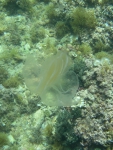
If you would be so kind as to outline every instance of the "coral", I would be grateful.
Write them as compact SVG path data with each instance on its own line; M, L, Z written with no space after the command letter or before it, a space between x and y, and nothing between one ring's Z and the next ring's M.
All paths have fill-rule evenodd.
M3 147L4 145L8 145L9 142L8 137L5 133L1 132L0 133L0 147Z
M86 8L81 7L77 7L72 13L71 16L72 20L71 22L71 26L75 34L76 33L80 32L84 29L91 29L89 28L94 29L96 27L97 21L96 17L95 16L93 11L91 9L90 11L85 9Z

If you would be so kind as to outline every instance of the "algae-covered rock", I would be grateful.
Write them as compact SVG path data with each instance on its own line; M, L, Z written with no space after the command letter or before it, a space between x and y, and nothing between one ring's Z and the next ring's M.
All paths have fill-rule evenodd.
M74 32L75 33L79 33L84 29L93 29L95 28L97 24L97 20L93 11L94 10L91 10L89 11L82 7L79 7L75 8L76 9L72 12L71 17L72 17L71 26Z
M6 134L2 132L0 132L0 147L4 147L3 146L8 144L9 142L7 134Z
M4 84L2 83L8 78L8 74L7 70L3 67L0 66L0 84Z

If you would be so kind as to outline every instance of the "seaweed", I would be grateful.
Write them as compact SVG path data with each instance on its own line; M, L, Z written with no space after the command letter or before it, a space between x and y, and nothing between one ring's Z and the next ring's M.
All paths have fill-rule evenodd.
M59 38L63 38L61 37L65 36L65 34L69 32L69 29L65 22L61 21L58 21L55 26L56 34L56 36Z
M11 61L12 60L16 61L14 62L19 62L23 61L23 58L20 53L17 49L13 49L9 51L7 50L5 50L2 54L1 52L0 61L4 61L6 63Z
M99 40L95 43L94 48L95 52L105 51L109 48L108 47L102 40Z
M38 42L45 37L45 29L44 28L39 26L36 24L34 24L30 31L30 34L31 40L33 43L37 43Z
M84 9L86 8L80 7L78 7L72 12L71 17L71 21L70 23L72 28L75 34L76 33L80 33L80 32L84 30L82 29L86 29L90 30L88 29L93 29L95 28L97 24L97 20L96 18L93 10L89 10L91 11Z
M11 15L16 14L18 9L19 9L19 7L16 2L15 0L4 0L2 3L3 7L5 8L9 15Z
M36 1L34 0L17 0L19 1L11 0L5 0L7 1L3 1L2 4L3 7L6 8L7 12L8 10L9 15L17 14L20 10L25 11L31 13L32 12L32 8Z
M79 52L79 55L86 56L90 55L92 53L92 49L89 44L85 43L84 43L80 45L77 51L78 54Z
M46 8L46 12L47 16L49 19L50 23L56 23L58 19L58 15L59 17L57 10L56 12L56 8L54 4L52 3L48 4L48 6Z
M100 51L102 52L95 53L95 57L98 59L107 58L110 60L111 60L111 55L108 53L104 51Z
M88 5L93 5L91 6L99 4L101 6L102 6L111 1L112 0L85 0Z
M3 83L4 87L9 88L11 88L18 87L20 83L19 77L17 76L13 76L15 77L11 77L8 79Z
M77 75L79 80L79 87L83 87L84 85L83 79L82 79L84 72L87 68L87 67L83 60L83 57L77 56L78 57L74 59L74 73L75 71Z
M43 51L44 49L45 54L52 54L50 53L56 54L57 50L56 45L56 39L52 37L48 37L44 39L44 44L42 45L43 47Z
M8 79L8 72L5 68L0 66L0 84L3 84L6 79Z
M17 4L19 7L20 8L24 11L26 11L30 13L32 12L32 8L36 1L34 0L19 0Z
M4 145L8 145L9 143L8 137L7 134L6 134L2 132L0 132L0 147L3 147Z
M56 120L54 132L55 132L54 134L48 137L45 138L48 138L48 142L53 148L53 149L57 150L56 149L62 150L66 149L64 150L69 150L74 149L72 150L77 150L78 146L79 148L79 144L80 140L79 137L74 134L74 129L75 123L77 118L81 116L81 110L80 108L76 108L74 109L70 109L70 111L66 110L68 109L61 110L60 109Z

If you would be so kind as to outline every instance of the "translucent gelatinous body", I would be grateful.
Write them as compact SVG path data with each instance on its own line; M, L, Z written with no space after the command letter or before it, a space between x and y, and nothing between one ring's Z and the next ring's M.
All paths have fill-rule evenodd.
M73 98L78 88L78 79L76 75L71 68L71 61L68 55L64 52L61 51L54 55L48 58L43 62L38 62L35 60L33 55L28 56L27 61L26 59L25 65L23 69L23 74L25 81L26 84L32 93L39 94L43 102L48 105L53 106L51 105L62 106L71 106L73 103Z

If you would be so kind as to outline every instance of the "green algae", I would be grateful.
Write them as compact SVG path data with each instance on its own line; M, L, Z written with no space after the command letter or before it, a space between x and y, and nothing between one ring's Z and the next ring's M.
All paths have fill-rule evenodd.
M98 5L102 6L110 2L113 2L110 0L86 0L86 2L90 5L97 5L98 3Z
M69 29L65 22L61 21L58 21L55 26L56 34L56 36L59 38L63 38L61 37L65 36L65 34L69 32Z
M4 61L6 63L11 62L13 59L15 62L19 62L23 61L23 58L19 51L20 50L14 49L10 50L11 51L7 50L4 50L2 54L1 52L0 59L0 61Z
M31 29L30 32L30 37L32 42L35 43L39 42L40 40L45 38L45 28L42 27L38 25L37 24L36 22Z
M37 26L34 25L32 29L30 27L30 32L27 29L27 34L25 34L29 36L29 33L30 33L31 46L31 53L37 43L44 40L43 49L39 50L41 51L47 53L45 54L56 53L57 49L56 50L57 43L52 41L53 38L55 39L53 34L53 37L49 37L50 36L46 35L47 37L45 40L45 33L44 28L49 28L49 27L56 31L56 35L58 39L62 38L64 36L68 33L70 34L72 33L72 35L74 30L76 34L84 30L85 29L94 29L94 27L87 26L83 25L85 26L78 25L74 27L74 23L72 23L74 21L74 17L72 18L67 18L67 23L64 17L62 20L56 10L57 6L54 6L52 10L53 15L52 13L48 11L47 13L47 17L48 17L50 22L42 27L42 26L37 20ZM8 9L6 10L11 12L11 9L14 10L16 13L16 10L17 8L18 14L22 14L21 11L26 13L25 14L26 18L29 19L29 15L25 12L29 12L34 13L31 11L34 4L32 6L27 5L29 1L25 1L19 0L17 5L13 4L13 0L12 0L12 4L11 1L7 6L6 4L4 8L6 8ZM9 45L11 44L20 46L20 44L25 42L26 38L20 33L14 34L14 32L18 32L18 31L17 27L16 30L13 32L9 32L13 35L11 35L11 39L9 43ZM74 71L77 72L78 76L80 76L80 78L82 78L85 66L85 64L82 58L79 60L74 60ZM21 111L22 114L26 112L28 113L32 113L36 111L37 109L36 104L37 106L37 99L34 103L33 98L30 99L29 97L30 100L28 105L30 106L28 111L26 108L29 107L24 105L24 107L22 106L20 107L23 107ZM89 45L84 46L83 43L80 47L78 55L79 55L82 57L87 57L91 52L92 54L91 46L89 49ZM9 60L14 60L16 63L20 64L22 61L23 60L20 54L19 55L15 55L15 54L10 57L3 58L5 63L10 63L11 61ZM52 149L56 150L60 149L63 150L64 148L62 145L63 143L61 139L61 144L59 141L53 144ZM16 99L17 104L23 104L21 95L17 95L13 97ZM66 31L66 28L70 28L69 23L71 19L71 23L72 32L70 32ZM7 29L8 28L2 28L2 25L0 32L2 36ZM46 134L51 135L52 135L51 130L51 125L50 125ZM26 26L32 27L32 23L28 21L27 23L26 21ZM14 121L13 117L13 114L10 113L9 116L11 119L11 121ZM106 49L96 48L95 48L97 51L104 50ZM42 1L46 4L50 1L48 0L44 0ZM36 18L38 20L40 20L39 14L37 13L38 14ZM9 123L8 129L12 128L11 127L11 123ZM50 24L50 23L55 24L55 28L51 25ZM66 39L68 41L70 37L68 35ZM14 109L12 110L18 109L16 106L12 108ZM22 40L24 41L21 41L20 34L21 34ZM18 148L14 148L10 147L13 149L17 149ZM106 68L104 72L108 70ZM12 86L8 86L9 89ZM39 135L39 133L37 133L36 136ZM65 124L61 126L64 126L65 128ZM75 147L76 147L77 150L77 144ZM38 30L42 30L41 32ZM71 118L67 118L68 120ZM15 8L16 9L13 9L11 8ZM65 149L67 150L66 146ZM66 10L67 12L69 11L67 10ZM63 22L62 23L62 24L59 23ZM68 108L67 111L69 111ZM14 117L16 119L17 115L16 117ZM39 1L42 2L41 0ZM59 13L59 8L58 11ZM13 16L13 11L12 13ZM56 23L58 22L59 24ZM62 121L63 123L63 118ZM65 136L60 136L63 137ZM8 7L9 5L9 9ZM40 27L41 25L41 29Z
M7 1L3 0L2 2L2 6L7 10L9 15L18 14L16 13L21 12L22 9L23 12L27 12L31 13L32 12L32 8L33 6L36 2L36 0L21 0L17 1L13 0L5 0Z
M93 29L95 28L97 24L97 20L93 10L89 10L91 11L84 9L86 8L80 7L79 7L75 8L76 9L72 12L71 16L72 20L71 22L71 26L74 32L74 33L78 33L82 31L84 29Z
M56 8L54 4L52 3L50 3L46 8L46 12L47 16L49 19L50 23L55 23L57 21L58 17L58 11L57 13Z
M107 44L106 46L105 43L100 40L99 40L95 43L94 48L94 50L96 53L102 51L106 51L108 48Z
M43 47L43 51L44 51L46 55L47 53L47 55L52 53L55 54L57 53L56 43L56 39L52 37L47 38L49 37L46 38L45 37L44 42L42 46Z
M9 74L8 73L8 72L5 68L0 66L0 84L3 84L6 79L8 79Z
M9 143L8 137L7 134L6 134L2 132L0 132L0 147L3 147L4 145L8 145Z
M47 133L46 138L47 138L49 143L51 143L51 144L50 148L51 147L55 150L57 149L62 150L66 149L66 150L70 149L69 150L73 148L74 146L75 148L75 150L79 147L79 137L78 137L74 134L74 130L73 125L74 127L74 122L75 122L77 118L81 116L81 110L78 108L75 109L71 109L70 112L67 110L66 109L62 110L59 109L59 111L56 121L55 125L53 128L50 124L50 128L51 129L47 128L48 132L45 133ZM51 136L47 136L49 131L50 129L50 132ZM51 134L51 132L53 133L55 134ZM54 131L51 131L52 130Z
M11 77L9 78L3 83L4 87L9 88L15 88L19 86L20 82L20 80L18 76L13 76L15 77Z
M105 60L105 58L108 59L112 64L113 62L113 54L109 54L108 52L102 51L101 52L95 53L95 57L98 59L100 59L100 60L104 58Z
M92 49L90 45L86 43L84 43L80 45L77 51L78 54L83 56L87 56L91 54L92 54Z

